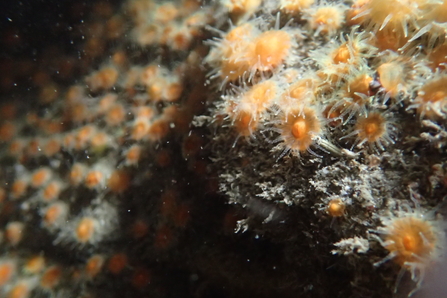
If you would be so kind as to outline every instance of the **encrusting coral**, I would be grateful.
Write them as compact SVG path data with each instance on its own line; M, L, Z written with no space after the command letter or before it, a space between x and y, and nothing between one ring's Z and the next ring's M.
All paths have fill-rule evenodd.
M130 0L115 6L102 1L93 4L90 18L72 31L78 54L41 55L36 65L27 60L2 63L1 84L4 88L0 124L0 296L11 298L46 297L237 297L247 296L322 297L403 297L420 294L435 267L445 256L445 198L447 194L446 154L447 142L447 76L445 72L447 23L441 12L445 5L433 0L379 0L337 1L270 0L174 1ZM11 92L10 83L31 84L31 92ZM48 65L59 71L51 74Z

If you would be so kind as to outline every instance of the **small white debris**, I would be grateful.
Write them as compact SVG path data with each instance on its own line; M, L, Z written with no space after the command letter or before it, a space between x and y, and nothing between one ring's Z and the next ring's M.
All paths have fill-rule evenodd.
M343 239L338 242L333 244L338 248L331 251L332 254L346 255L350 255L356 253L366 253L369 249L369 241L366 239L357 236L352 238Z

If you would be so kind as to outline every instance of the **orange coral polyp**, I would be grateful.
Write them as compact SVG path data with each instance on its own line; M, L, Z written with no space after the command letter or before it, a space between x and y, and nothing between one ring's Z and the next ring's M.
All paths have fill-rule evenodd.
M137 145L133 145L133 146L129 148L125 155L126 159L126 163L129 165L137 165L141 157L141 153L142 149L141 147Z
M373 122L374 123L366 123L364 128L365 134L366 135L371 136L375 136L380 132L380 128L379 128L378 124Z
M357 16L364 10L363 6L369 2L371 0L355 0L350 9L347 11L346 16L347 25L351 26L358 25L364 22L365 20L365 16Z
M292 46L292 39L289 33L279 30L271 30L263 33L256 39L255 44L254 57L260 71L270 71L274 69L280 65L286 58L289 53Z
M32 175L31 183L33 187L39 187L43 185L49 180L51 176L51 172L49 169L45 168L38 170Z
M313 11L309 19L309 23L311 28L317 32L315 34L323 33L324 34L333 35L343 24L345 19L344 14L347 7L345 7L342 5L331 5L327 4L327 5L320 6Z
M418 93L418 97L416 98L416 102L419 106L418 111L421 115L426 116L431 118L435 118L440 116L440 114L444 114L438 106L443 102L447 102L447 76L444 75L437 78L431 80L426 83L421 89Z
M262 1L260 0L230 0L224 2L232 16L237 18L245 16L245 17L253 14L257 9L260 5Z
M314 141L314 137L321 134L321 124L318 118L316 111L311 108L304 107L304 108L293 110L287 113L282 120L282 122L279 126L279 130L286 150L304 152L309 150Z
M103 181L104 177L103 173L102 173L99 171L90 171L87 175L85 179L85 184L88 188L92 189L96 187L100 186Z
M221 70L220 69L221 74L221 78L224 80L231 81L235 81L242 77L247 73L249 69L249 65L246 60L237 58L232 55L229 59L225 59L222 61Z
M389 63L384 63L377 68L377 73L379 74L380 82L383 88L389 93L390 97L394 98L398 95L399 91L404 91L405 82L404 81L405 77L404 72L404 67L400 63L394 62L387 62Z
M258 121L252 117L252 113L249 111L244 111L244 110L237 113L233 124L237 131L240 135L246 137L251 136L256 129L258 125Z
M95 231L95 223L93 219L91 218L85 217L81 219L81 220L78 224L75 231L76 236L77 240L81 243L86 243L91 240Z
M332 199L329 203L327 209L328 214L333 217L340 217L344 215L345 214L345 210L346 208L344 203L339 199Z
M96 277L101 271L105 261L103 257L100 255L95 255L88 259L88 260L85 267L85 270L87 277L92 279Z
M302 107L306 105L314 103L318 92L318 81L314 78L305 78L297 81L290 85L286 91L282 94L277 103L280 106L287 110L292 109L296 107Z
M367 117L363 117L358 119L356 126L358 133L358 138L363 142L365 141L369 143L374 143L380 141L384 136L386 132L386 121L384 117L379 113L370 113Z
M239 102L232 102L228 108L229 110L229 115L232 120L232 124L236 129L240 135L246 137L251 136L258 126L259 120L263 118L263 114L271 105L276 95L277 86L273 81L267 80L255 85L247 91L239 96Z
M306 136L308 131L308 126L305 120L306 119L298 119L292 126L292 134L296 140L302 140L307 137Z
M251 106L258 116L267 109L270 104L274 98L276 94L276 85L271 81L265 81L255 85L247 92L243 96L241 103Z
M54 289L59 283L62 277L63 273L61 267L55 265L48 268L41 277L40 286L45 289Z
M423 117L434 119L445 118L447 117L446 107L447 105L447 75L442 75L432 79L428 81L423 85L419 91L414 104L409 108L417 108L417 112Z
M421 16L420 6L424 3L419 0L371 0L361 7L364 12L368 11L364 17L363 23L365 23L375 31L387 30L389 32L395 32L399 35L403 36L407 36L408 29L409 25L415 24L415 23Z
M352 57L351 52L347 43L344 43L332 53L332 59L335 64L346 63L350 62L349 61Z
M108 263L108 269L112 274L116 275L122 272L125 267L127 266L128 260L127 256L123 253L117 253L111 257Z
M236 43L242 41L248 37L252 35L255 30L253 26L248 23L244 23L234 28L230 31L229 31L225 37L225 41L229 43Z
M302 152L306 151L309 148L313 141L311 132L310 132L308 127L304 121L305 120L299 120L293 124L292 129L293 140L291 144L291 148ZM296 125L299 124L298 128L297 129Z
M314 80L310 79L305 79L300 81L299 81L291 86L289 89L289 93L288 95L292 98L296 99L303 100L310 95L315 95L316 88L314 88Z
M3 262L1 263L0 264L0 287L2 287L4 286L10 281L16 270L15 265L13 262Z
M60 202L56 202L49 206L46 210L43 217L43 221L45 226L48 227L52 227L57 225L60 221L60 220L64 218L67 212L67 208L65 204Z
M434 251L436 243L436 237L432 227L429 222L423 220L412 216L394 220L385 239L387 244L385 247L390 253L396 255L394 261L403 267L407 263L421 263L422 260L429 258Z
M358 95L355 93L363 94L367 96L371 95L370 89L370 85L373 81L373 78L367 74L362 74L352 79L348 84L346 88L346 95L351 98L355 101L362 101L362 98Z
M303 9L309 8L315 1L316 0L280 0L281 5L280 8L283 11L289 14L297 14L303 11Z
M47 185L47 186L43 191L43 197L45 201L50 201L56 198L59 194L61 190L61 185L59 182L55 181L54 181Z
M115 170L112 174L108 180L108 186L111 190L113 192L117 193L121 193L123 192L130 186L131 178L129 174L123 170Z
M131 130L131 138L134 140L142 140L143 138L147 137L147 134L150 127L149 121L146 119L136 119Z
M28 298L30 293L32 289L30 289L29 285L28 285L24 282L20 283L19 283L12 288L8 293L8 298Z
M221 61L220 66L220 75L221 79L229 81L235 81L243 77L245 73L249 71L250 67L253 63L254 53L255 46L251 39L258 33L252 25L246 23L232 29L225 37L219 46L219 56L222 56L216 58Z
M377 32L376 32L373 39L373 44L381 51L389 50L396 51L396 52L408 42L409 38L404 36L398 32L389 30L382 30Z

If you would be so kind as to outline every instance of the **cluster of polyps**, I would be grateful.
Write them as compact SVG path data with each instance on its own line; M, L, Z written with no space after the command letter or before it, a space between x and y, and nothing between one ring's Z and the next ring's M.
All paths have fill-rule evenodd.
M372 71L368 68L366 60L374 54L376 49L368 45L366 34L352 31L350 35L342 38L342 43L336 43L327 49L315 51L315 58L321 69L314 73L310 71L304 74L287 63L288 46L278 47L270 52L270 56L280 58L267 60L258 55L258 63L250 63L248 51L258 46L256 38L242 38L238 35L249 34L260 29L248 22L231 29L224 39L216 43L207 59L210 64L220 64L226 67L230 61L235 61L235 68L225 74L222 69L218 72L223 83L221 87L225 86L228 81L236 81L244 86L238 88L236 82L231 86L233 90L223 97L225 99L224 112L240 136L252 137L266 125L268 130L276 131L280 136L275 140L283 144L285 154L290 151L294 153L313 152L311 147L319 144L331 151L337 151L336 147L323 140L326 121L324 117L342 120L343 124L354 116L358 116L360 122L351 135L357 135L360 145L364 143L377 144L383 149L382 143L387 144L392 143L388 133L389 126L386 117L374 117L366 115L372 92L369 85L374 81ZM240 58L228 60L225 55L233 55L240 50L244 52ZM274 31L266 31L256 36L270 36ZM367 127L362 123L367 119L371 122L376 121ZM239 44L231 45L230 41L238 40ZM266 60L272 62L267 68Z
M156 46L163 45L167 46L174 51L185 51L189 49L195 38L201 34L201 29L203 25L209 22L210 16L209 7L201 7L198 1L190 0L181 1L180 5L169 2L159 4L154 1L148 1L134 0L127 3L127 8L135 25L132 34L132 38L139 46Z
M228 82L235 82L252 81L256 76L273 72L281 68L283 64L290 64L293 59L293 54L297 44L297 39L301 39L300 31L291 29L287 27L279 28L279 16L273 29L265 30L260 30L263 26L261 18L231 28L229 32L223 35L221 39L210 41L214 47L206 60L214 69L211 76L213 78L219 78L221 81L221 88L225 86Z
M291 123L279 123L287 118L291 110L298 116L306 109L316 115L318 130L310 132L305 142L295 140L293 147L290 137L284 135L276 140L283 143L285 150L303 152L323 138L331 139L327 134L326 123L331 126L331 133L339 125L344 136L336 136L339 140L353 137L353 143L359 147L365 146L373 150L383 150L394 141L396 127L391 121L393 114L388 111L392 105L404 101L410 109L415 108L421 116L436 119L445 118L446 103L441 84L444 75L440 72L445 66L445 45L433 27L428 25L428 19L437 19L438 32L444 22L435 9L441 10L446 6L426 1L393 1L394 7L384 6L381 0L355 1L349 9L345 4L307 1L282 1L279 7L268 1L263 4L257 2L231 2L235 6L229 10L231 16L237 19L236 25L230 25L227 32L219 32L221 37L209 42L212 48L205 61L211 68L211 78L219 80L220 89L224 91L226 102L223 113L227 115L239 136L254 136L256 132L274 126L273 130L281 134L281 130ZM308 53L310 69L304 70L297 55L300 44L307 38L314 38L319 35L329 39L326 44ZM250 87L255 89L268 80L273 86L260 102L253 97L256 107L249 104L251 94ZM424 49L427 55L413 55L415 48L411 43L428 32L430 37L421 41L430 45ZM254 17L256 11L282 11L274 17ZM349 34L340 34L338 38L330 38L342 30L346 18ZM234 11L236 3L244 14L243 18ZM290 14L301 20L296 23L290 19ZM339 151L327 142L322 142L332 150ZM441 43L433 43L433 37Z
M408 112L414 110L421 117L440 122L447 118L447 81L445 72L447 49L445 38L447 19L441 15L446 5L436 1L403 1L397 0L386 3L382 0L358 0L349 8L346 4L308 1L281 1L279 6L271 1L260 4L258 10L245 10L246 16L237 18L236 25L229 24L227 32L220 32L221 37L210 42L212 48L206 60L211 69L211 78L216 79L223 93L223 102L216 104L216 119L227 119L227 123L240 136L250 139L264 137L278 144L272 150L282 149L281 157L290 152L294 155L303 156L306 151L314 154L314 147L332 152L345 153L343 140L349 139L351 148L363 148L376 153L392 149L399 128L394 118L400 112L397 107L403 104ZM436 260L443 245L436 221L429 220L415 213L400 213L388 220L383 218L384 228L380 229L384 236L380 239L392 258L403 268L412 272L414 280L421 283L423 272L431 262ZM328 202L327 211L330 216L344 218L345 206L343 201L335 200ZM281 12L281 18L255 17L259 11ZM274 37L280 38L282 43L277 42L278 47L273 46ZM263 58L263 53L268 53L269 60ZM307 46L308 51L304 53L300 49ZM339 142L332 146L328 141ZM290 44L290 36L294 43ZM261 42L262 38L269 42Z

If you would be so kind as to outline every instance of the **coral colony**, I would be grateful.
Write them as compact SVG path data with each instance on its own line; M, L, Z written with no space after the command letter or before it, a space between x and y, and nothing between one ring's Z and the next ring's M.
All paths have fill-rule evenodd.
M253 0L179 1L129 0L118 7L101 1L91 5L90 17L70 33L77 39L78 55L65 54L49 46L34 63L29 59L1 61L3 98L0 110L1 169L0 208L0 296L10 298L47 297L270 297L416 297L428 286L445 249L445 226L443 218L447 188L447 0L368 0L346 1L291 0ZM23 94L9 86L26 78L37 92Z

